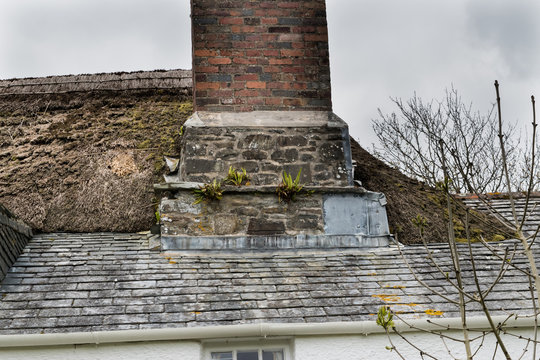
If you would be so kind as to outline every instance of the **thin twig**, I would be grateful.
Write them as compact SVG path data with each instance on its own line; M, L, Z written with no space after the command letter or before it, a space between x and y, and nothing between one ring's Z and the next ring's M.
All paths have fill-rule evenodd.
M501 100L499 90L499 84L497 80L495 80L496 95L498 114L499 133L498 134L503 165L505 180L506 178L506 185L509 198L512 210L512 212L516 228L518 228L518 221L516 213L514 198L513 199L511 183L508 168L508 164L506 152L503 132L502 121L501 104Z
M501 337L500 338L499 329L495 325L491 316L491 314L486 304L484 296L478 279L476 267L476 263L473 256L470 235L469 227L468 210L466 216L465 230L468 243L470 257L473 275L474 280L478 293L479 300L478 300L487 319L491 329L497 340L497 342L500 346L502 351L506 358L506 359L510 360L511 358Z
M396 353L401 359L406 360L397 349L393 343L391 339L391 337L389 333L388 328L385 328L386 334L391 346L390 351L395 351Z
M444 189L447 201L448 219L448 241L451 252L452 259L453 261L454 271L459 289L463 290L463 286L462 277L459 259L459 254L457 250L453 225L453 221L452 206L449 191L449 181L446 165L445 154L443 145L444 143L442 139L439 140L442 164L442 168L444 176ZM472 354L467 326L466 311L466 306L463 292L459 292L459 307L463 329L464 343L467 355L467 359L472 359Z
M538 330L538 318L539 317L535 316L534 321L534 334L533 355L532 359L536 359L537 342ZM533 306L534 314L537 316L538 312L535 299L534 289L531 277L528 277L529 283L529 288L531 293L531 297Z
M437 358L424 351L415 345L400 333L394 328L393 327L393 331L403 340L408 344L419 352L421 356L425 355L435 360L439 360Z
M531 99L533 115L532 127L533 127L532 141L531 156L530 175L526 198L525 206L523 216L520 224L518 230L521 231L525 221L531 193L534 181L535 154L536 138L536 132L537 126L536 119L535 100L534 96L531 96Z

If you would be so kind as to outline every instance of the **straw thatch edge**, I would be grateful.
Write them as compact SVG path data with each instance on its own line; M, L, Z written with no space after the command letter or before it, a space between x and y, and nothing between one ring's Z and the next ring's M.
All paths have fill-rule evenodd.
M64 93L109 90L117 91L126 90L179 89L191 89L192 85L192 74L191 70L185 70L177 69L175 70L163 70L107 73L53 76L44 77L0 80L0 96L21 95L59 94Z

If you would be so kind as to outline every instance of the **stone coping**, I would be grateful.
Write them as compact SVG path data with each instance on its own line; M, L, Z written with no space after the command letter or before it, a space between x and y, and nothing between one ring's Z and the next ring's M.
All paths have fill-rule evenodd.
M30 227L23 223L9 217L3 214L0 214L0 225L7 226L16 231L30 238L33 236L32 230Z
M263 111L241 112L217 112L197 111L184 124L185 127L240 127L244 128L249 127L275 127L279 128L290 127L298 128L307 127L319 127L323 126L343 128L348 128L347 123L337 116L335 113L326 111Z
M384 196L383 194L369 191L362 187L344 187L322 186L304 186L301 191L312 191L318 193L349 193L359 194L376 195L377 197ZM222 185L223 192L234 193L275 193L277 185L245 185L241 186L227 185ZM154 190L157 192L162 192L169 191L173 192L182 191L191 191L199 188L205 185L204 183L194 182L177 182L173 183L166 183L154 184Z

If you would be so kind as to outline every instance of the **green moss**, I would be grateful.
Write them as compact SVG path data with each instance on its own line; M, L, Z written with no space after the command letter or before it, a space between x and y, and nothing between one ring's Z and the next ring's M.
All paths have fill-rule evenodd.
M146 149L150 147L151 143L151 141L147 139L148 140L145 140L139 143L137 146L138 149Z
M154 172L155 174L159 174L163 169L165 165L164 161L161 159L157 159L154 163Z
M491 241L501 241L505 240L505 236L504 236L500 234L496 234L492 237Z

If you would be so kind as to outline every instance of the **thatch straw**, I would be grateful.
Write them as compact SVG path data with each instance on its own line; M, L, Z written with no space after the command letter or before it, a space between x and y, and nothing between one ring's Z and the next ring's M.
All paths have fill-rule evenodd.
M106 90L136 90L192 88L192 74L190 70L178 70L166 70L110 73L55 76L32 78L0 80L0 96L17 95L36 95L57 94L73 92L95 91Z

